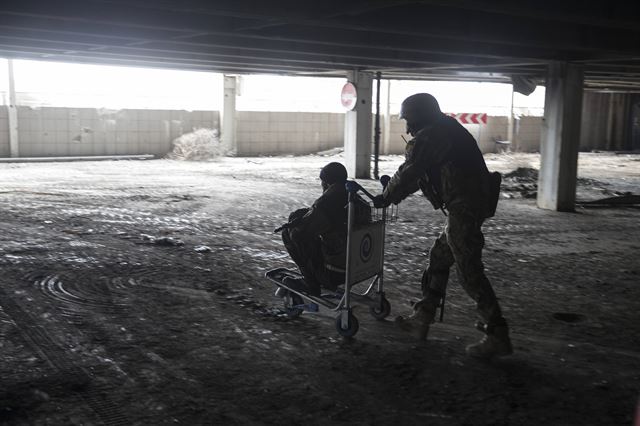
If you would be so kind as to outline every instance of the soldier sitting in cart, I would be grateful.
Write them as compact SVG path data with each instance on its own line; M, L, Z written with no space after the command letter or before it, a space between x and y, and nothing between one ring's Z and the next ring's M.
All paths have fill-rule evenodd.
M322 288L334 291L345 279L346 240L347 236L348 194L345 187L347 172L343 164L332 162L321 168L320 177L323 193L310 208L299 209L290 214L288 223L282 226L282 237L284 244L292 259L297 265L305 279L298 279L290 277L285 278L284 284L297 291L302 291L314 296L320 296ZM355 222L357 226L371 222L371 209L368 203L359 196L356 199L356 211Z

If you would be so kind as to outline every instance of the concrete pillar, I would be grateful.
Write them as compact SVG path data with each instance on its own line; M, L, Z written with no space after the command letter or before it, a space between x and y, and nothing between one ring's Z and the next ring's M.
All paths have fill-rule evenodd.
M387 87L383 90L382 101L382 108L384 112L383 119L383 133L382 144L383 148L382 151L385 155L389 155L390 151L391 141L391 118L390 107L391 85L391 80L387 80L385 87Z
M19 157L19 144L18 121L16 101L15 84L13 68L13 60L8 58L8 68L9 90L8 118L9 136L10 157Z
M230 154L235 154L237 151L237 137L236 139L237 127L236 100L237 88L237 77L235 76L223 75L223 106L220 119L221 143Z
M515 152L514 141L514 131L513 133L514 127L514 94L513 85L512 88L510 108L508 119L507 140L510 142Z
M371 176L371 156L372 134L372 90L373 74L366 72L354 72L349 73L347 79L356 86L357 92L357 103L353 110L346 112L345 123L344 144L345 164L350 178L364 178L369 179Z
M583 87L583 66L561 62L554 62L549 65L546 86L545 102L540 151L541 163L538 185L537 205L541 208L559 211L574 211L576 191L578 153L580 142L580 134Z
M630 150L640 150L640 94L631 95L630 102L630 130Z

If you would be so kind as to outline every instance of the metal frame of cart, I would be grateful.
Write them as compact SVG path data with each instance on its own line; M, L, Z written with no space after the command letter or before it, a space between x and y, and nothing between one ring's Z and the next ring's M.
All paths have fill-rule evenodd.
M384 294L384 249L386 224L397 219L397 206L392 206L380 209L372 209L373 214L372 222L365 225L355 226L355 196L359 191L373 200L373 196L355 181L347 181L346 186L348 193L347 249L344 288L315 296L288 287L284 282L286 277L302 278L299 272L280 267L269 271L264 275L278 286L276 295L283 298L285 310L290 317L296 317L304 311L317 312L320 305L337 312L336 321L336 328L339 334L346 337L353 337L359 329L359 323L353 312L353 304L368 306L373 317L379 320L386 318L390 312L390 304ZM370 280L366 290L360 293L353 291L353 286ZM384 175L380 180L384 189L390 178Z

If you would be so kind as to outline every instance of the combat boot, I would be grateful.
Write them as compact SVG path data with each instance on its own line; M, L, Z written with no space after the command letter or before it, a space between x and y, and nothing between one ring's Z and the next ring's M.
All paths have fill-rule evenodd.
M283 280L283 284L292 289L299 292L306 293L313 296L321 296L321 289L319 284L312 280L306 280L302 278L286 277Z
M417 339L422 341L426 340L430 326L434 321L436 313L436 306L422 302L418 302L414 307L414 311L412 315L408 317L398 316L395 320L395 322L400 329L409 333Z
M510 355L514 352L512 346L509 336L509 329L506 320L502 319L495 324L489 324L485 325L481 323L477 324L478 328L486 333L484 337L479 342L466 347L466 351L467 355L477 358L482 358L486 359Z

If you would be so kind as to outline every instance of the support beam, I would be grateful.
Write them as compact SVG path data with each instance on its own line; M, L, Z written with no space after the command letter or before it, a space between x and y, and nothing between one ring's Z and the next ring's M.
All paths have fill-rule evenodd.
M546 86L544 117L541 139L541 163L538 186L537 203L540 208L561 211L574 211L576 194L577 166L580 141L580 134L583 86L584 75L582 66L561 62L554 62L549 65Z
M380 116L381 76L381 72L376 72L376 80L375 115L374 140L374 168L373 175L376 180L379 179L379 166L380 144Z
M385 89L383 92L383 108L384 112L383 119L383 155L389 155L390 151L391 137L390 139L391 131L391 120L390 107L391 85L391 79L386 80Z
M511 148L516 152L516 148L514 142L514 95L513 84L512 87L510 109L508 119L507 139L511 145Z
M235 76L223 75L223 107L221 112L220 123L221 141L226 150L231 154L235 154L237 151L237 146L236 129L237 131L236 109L237 77Z
M372 90L373 74L371 73L353 71L349 73L347 79L356 86L357 92L357 100L356 105L353 110L347 112L345 118L345 130L344 141L345 165L347 169L349 177L370 179L371 169L372 118Z
M19 156L19 144L18 123L18 119L16 101L15 82L13 68L13 59L7 59L8 67L9 91L8 115L9 137L10 157L14 158Z

